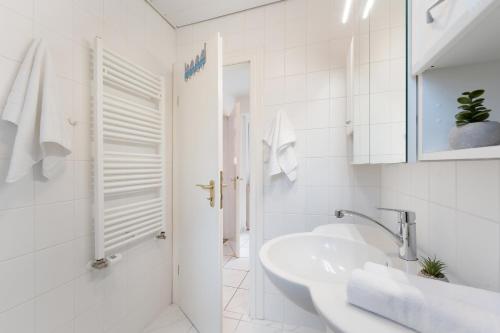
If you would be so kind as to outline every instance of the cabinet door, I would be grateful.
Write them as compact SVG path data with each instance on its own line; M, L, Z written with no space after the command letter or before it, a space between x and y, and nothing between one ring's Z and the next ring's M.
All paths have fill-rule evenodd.
M478 15L481 8L485 8L485 3L489 3L493 0L445 0L441 3L429 11L432 6L438 2L438 0L413 0L412 4L412 65L414 74L418 74L427 69L430 60L437 54L464 28L462 23L465 16ZM433 17L432 23L429 19L428 13Z

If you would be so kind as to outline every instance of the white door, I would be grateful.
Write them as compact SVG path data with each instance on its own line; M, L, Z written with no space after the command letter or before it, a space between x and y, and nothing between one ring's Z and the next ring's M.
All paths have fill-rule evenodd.
M222 41L219 34L205 43L200 43L186 58L179 59L175 67L174 98L175 104L173 122L174 142L173 169L174 255L174 263L177 275L174 280L174 299L191 321L200 333L217 333L222 331L222 210L220 206L220 170L222 170ZM201 53L206 49L206 63L197 70L193 70L189 79L185 79L185 64L193 62L196 67L196 59ZM213 192L213 202L206 199ZM203 57L198 57L200 63ZM208 187L213 186L213 191Z

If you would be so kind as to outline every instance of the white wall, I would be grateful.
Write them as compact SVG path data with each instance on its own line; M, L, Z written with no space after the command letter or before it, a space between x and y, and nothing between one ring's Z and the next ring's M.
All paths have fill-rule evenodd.
M0 0L0 74L0 105L3 106L23 55L33 37L42 36L47 40L55 61L62 106L68 115L79 122L74 131L74 152L68 159L65 173L55 180L44 182L36 172L11 186L4 183L14 134L13 127L0 121L0 332L26 333L117 332L138 333L171 299L171 242L170 233L167 241L147 241L123 253L125 259L117 265L99 272L87 269L87 264L93 256L91 205L91 172L89 126L90 119L89 64L89 46L97 34L104 37L104 45L157 73L167 76L167 101L171 101L171 65L175 58L175 32L142 0ZM168 102L167 121L170 129L171 108Z
M382 206L411 209L417 213L417 242L420 248L430 255L436 255L447 263L449 272L468 285L492 290L500 291L500 166L498 159L488 161L457 161L408 164L384 166L382 170L381 193Z
M364 207L375 207L379 199L379 167L362 167L354 168L350 166L345 131L345 63L348 40L347 28L340 23L344 0L289 0L284 2L179 29L177 37L179 62L188 57L183 53L194 43L201 45L212 33L220 31L224 39L224 53L229 53L257 49L264 53L264 96L266 129L278 109L285 109L297 130L297 152L300 162L298 181L292 184L282 177L274 179L265 178L265 209L264 232L266 240L283 234L310 230L319 225L334 221L333 213L335 208L356 208L365 211ZM293 325L321 327L317 317L308 314L287 300L267 279L265 285L265 318Z

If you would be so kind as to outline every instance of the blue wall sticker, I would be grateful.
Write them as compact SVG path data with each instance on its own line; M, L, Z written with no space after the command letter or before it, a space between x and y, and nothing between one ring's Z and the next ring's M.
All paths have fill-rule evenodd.
M189 63L185 63L185 81L187 81L199 71L203 68L206 63L206 42L203 49L202 49L200 54L196 56L196 58Z

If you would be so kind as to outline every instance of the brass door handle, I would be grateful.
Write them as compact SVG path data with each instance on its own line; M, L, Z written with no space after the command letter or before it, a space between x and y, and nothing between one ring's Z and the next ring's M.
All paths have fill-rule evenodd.
M202 184L196 184L197 187L201 187L200 188L205 190L209 190L209 197L206 199L210 201L210 206L213 207L215 206L215 181L211 179L208 185Z
M206 190L210 190L214 189L215 184L212 184L213 180L212 182L211 180L210 185L198 184L196 184L196 186Z

